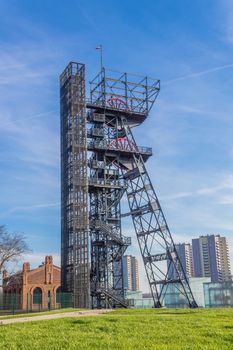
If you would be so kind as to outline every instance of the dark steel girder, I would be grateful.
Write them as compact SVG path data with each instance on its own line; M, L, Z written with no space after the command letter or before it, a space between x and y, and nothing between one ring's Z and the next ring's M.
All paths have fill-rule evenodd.
M155 306L161 306L164 298L164 286L171 283L178 286L179 291L186 297L187 303L190 307L197 307L192 291L178 255L169 229L161 207L146 169L143 159L140 154L133 153L133 168L126 171L122 170L125 178L127 179L127 187L126 191L131 215L138 240L139 245L143 259ZM160 263L169 260L169 266L173 266L174 269L179 277L173 280L167 277L168 274L165 266L160 265ZM124 130L130 144L136 144L130 128L124 118L122 122ZM136 176L126 176L130 172L138 175Z

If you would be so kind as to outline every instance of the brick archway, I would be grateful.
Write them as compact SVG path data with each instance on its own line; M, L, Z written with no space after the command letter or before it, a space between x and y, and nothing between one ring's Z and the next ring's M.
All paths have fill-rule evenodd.
M32 298L34 306L35 304L37 305L41 304L42 306L43 302L43 292L41 288L39 287L36 287L33 289Z

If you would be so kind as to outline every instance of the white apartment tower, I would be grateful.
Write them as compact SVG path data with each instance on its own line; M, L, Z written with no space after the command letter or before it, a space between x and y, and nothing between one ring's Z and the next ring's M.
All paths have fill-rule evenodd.
M201 236L198 238L192 240L193 257L194 267L194 277L211 277L211 282L223 282L231 280L231 274L229 254L228 244L226 238L219 235L209 235L205 236Z
M175 244L176 249L178 254L180 258L180 260L184 270L187 277L194 277L193 264L192 247L190 243L177 243L179 244ZM169 279L170 278L175 278L179 275L177 273L171 265L168 272Z
M130 291L138 291L139 289L139 276L138 261L136 257L130 255L126 255L124 256L123 257L123 273L124 289Z

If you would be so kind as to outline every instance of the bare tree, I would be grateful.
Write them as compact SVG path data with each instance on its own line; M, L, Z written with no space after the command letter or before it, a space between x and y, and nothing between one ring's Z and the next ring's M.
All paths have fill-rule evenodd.
M20 257L24 254L30 251L30 250L27 243L26 242L24 234L20 233L11 233L6 230L5 226L0 226L0 281L1 279L2 273L5 268L6 268L6 264L10 262L17 262Z

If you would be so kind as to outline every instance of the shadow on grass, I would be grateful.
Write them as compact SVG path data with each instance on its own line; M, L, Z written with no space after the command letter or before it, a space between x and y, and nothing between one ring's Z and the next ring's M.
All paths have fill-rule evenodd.
M71 323L74 324L87 325L93 323L92 320L82 319L78 319L74 320L71 320Z
M178 311L164 311L160 313L155 314L158 315L172 315L176 316L183 315L188 315L186 316L193 314L198 314L197 312L193 311L186 312L180 311L176 312Z
M107 319L108 323L109 322L115 323L118 322L118 319Z
M224 326L224 328L229 329L233 329L233 325L226 325L228 326Z

